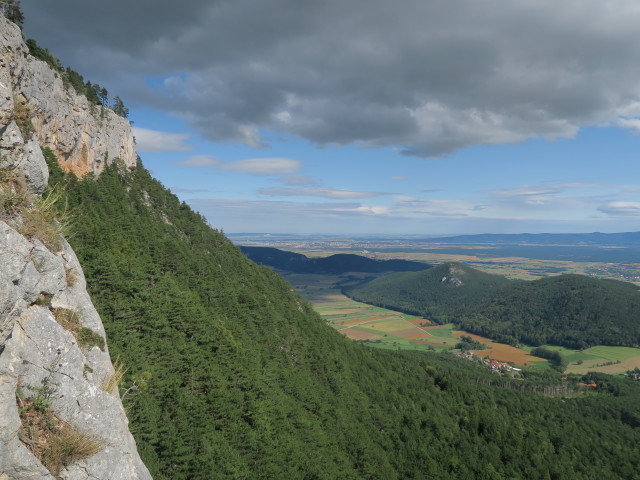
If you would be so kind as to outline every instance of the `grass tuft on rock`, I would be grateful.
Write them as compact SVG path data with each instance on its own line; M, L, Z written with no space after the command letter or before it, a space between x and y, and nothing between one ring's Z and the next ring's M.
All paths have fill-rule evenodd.
M78 342L78 346L82 349L89 349L95 346L99 347L103 352L105 348L105 340L101 335L88 328L81 325L78 311L64 308L56 308L52 311L57 322L65 329L72 333Z

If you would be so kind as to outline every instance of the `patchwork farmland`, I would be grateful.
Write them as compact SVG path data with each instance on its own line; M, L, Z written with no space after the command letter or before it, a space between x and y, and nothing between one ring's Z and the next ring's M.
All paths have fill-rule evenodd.
M427 319L354 301L341 293L339 285L345 285L345 278L337 275L290 274L285 277L313 306L315 310L334 328L349 338L377 348L390 349L443 351L455 348L462 335L466 335L488 347L487 349L474 352L479 356L512 363L521 366L550 367L549 361L530 355L531 347L518 348L495 342L490 339L455 329L454 324L436 325ZM640 367L640 349L623 347L596 346L582 351L572 350L559 347L546 347L558 351L570 362L566 373L584 374L590 371L597 371L609 373L622 373L635 367Z

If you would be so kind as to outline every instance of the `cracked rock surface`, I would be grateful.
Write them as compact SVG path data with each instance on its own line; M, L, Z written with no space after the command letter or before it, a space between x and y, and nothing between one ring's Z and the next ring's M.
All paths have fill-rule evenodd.
M128 422L118 394L106 392L101 385L114 372L106 345L103 352L98 346L81 347L72 333L59 324L54 315L57 308L76 313L81 325L104 337L104 329L85 289L85 281L76 256L65 241L61 252L51 253L37 240L29 241L5 223L0 221L0 347L0 473L6 473L10 479L53 478L18 438L20 420L16 399L18 384L26 397L47 380L56 387L51 397L51 408L60 419L70 424L72 428L96 438L104 445L101 451L90 457L72 464L60 474L61 479L151 479L150 475L137 454L136 445L128 429ZM71 286L65 271L74 271ZM49 299L42 305L38 300L43 297Z

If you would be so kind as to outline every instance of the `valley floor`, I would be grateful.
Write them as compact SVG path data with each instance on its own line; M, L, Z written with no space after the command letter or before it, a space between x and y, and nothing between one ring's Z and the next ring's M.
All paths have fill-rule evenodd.
M531 355L532 348L526 347L519 348L496 342L490 339L456 329L453 324L437 325L427 319L355 301L341 293L341 286L358 279L350 276L308 274L289 274L284 277L311 303L316 311L334 328L349 338L377 348L400 350L439 351L454 350L462 335L469 336L488 347L475 353L479 356L528 367L549 368L550 364L547 360ZM640 349L625 347L595 346L582 351L550 346L546 348L560 351L569 363L565 373L583 374L592 371L614 374L619 374L640 366Z

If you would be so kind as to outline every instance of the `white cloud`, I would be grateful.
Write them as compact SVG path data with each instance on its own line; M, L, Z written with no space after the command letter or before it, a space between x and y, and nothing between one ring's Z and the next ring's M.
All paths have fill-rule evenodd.
M197 167L210 167L218 165L220 162L210 155L203 154L201 155L195 155L188 157L184 160L175 162L172 162L172 165L178 166Z
M390 215L390 208L386 206L369 206L363 205L353 209L341 210L342 211L349 211L354 212L365 215Z
M185 143L191 136L190 134L162 132L138 127L133 127L133 133L136 140L136 150L140 153L171 152L188 151L194 148Z
M599 207L598 210L608 215L617 216L640 216L640 202L626 201L614 201Z
M261 194L269 196L308 196L329 198L336 199L354 199L369 198L384 195L384 193L347 190L320 188L298 188L276 187L264 188L259 191Z
M635 135L640 135L640 118L618 118L616 124L621 127L632 130Z
M293 186L307 186L316 185L315 181L312 177L303 175L289 175L279 178L277 181L286 185Z
M255 175L284 175L293 173L301 167L301 161L288 158L253 158L230 162L221 163L217 166L219 169L241 173L247 173Z

